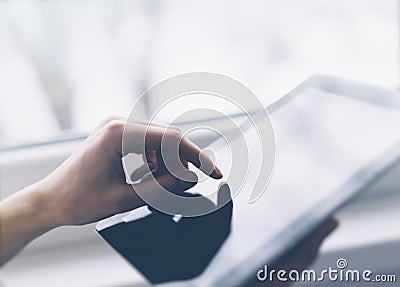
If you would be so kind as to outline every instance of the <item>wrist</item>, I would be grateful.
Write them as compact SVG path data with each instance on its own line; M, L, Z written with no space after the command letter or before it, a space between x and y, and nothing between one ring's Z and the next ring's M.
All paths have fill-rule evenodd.
M26 230L31 230L37 234L41 234L60 226L58 223L58 217L55 213L49 192L42 187L46 186L42 182L38 182L17 193L13 196L14 204L17 208L16 209L20 216L26 226Z
M39 185L33 185L16 193L0 202L0 218L1 224L0 229L0 265L4 263L31 241L54 228L57 227L51 215L44 205L44 201L41 195L41 191Z
M58 208L57 201L54 190L52 190L52 187L45 179L29 187L27 193L29 193L30 201L32 210L34 214L33 217L38 226L42 229L48 231L55 228L60 227L63 223L61 212L59 212L63 209Z

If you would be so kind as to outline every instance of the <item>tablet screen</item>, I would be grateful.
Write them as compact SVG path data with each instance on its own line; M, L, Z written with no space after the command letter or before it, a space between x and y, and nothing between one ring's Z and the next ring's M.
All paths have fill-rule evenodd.
M276 162L270 185L264 194L255 203L249 204L247 190L251 191L251 184L255 179L250 164L249 179L241 192L233 199L234 205L231 234L205 271L197 278L189 283L196 286L231 286L252 270L256 272L252 264L268 264L279 250L283 250L301 234L305 232L306 221L310 219L310 211L317 210L326 199L332 202L348 197L358 191L365 181L370 180L373 173L359 173L367 166L380 158L400 142L400 114L398 110L375 105L369 102L316 89L311 87L304 90L272 112L271 117L276 138ZM224 171L229 168L229 162L224 159L229 151L223 144L216 142L209 147L215 152L217 165ZM218 182L213 180L198 186L198 192L207 189L214 190ZM253 150L249 156L249 163L256 163L260 160L257 151ZM257 262L253 256L257 256L265 262ZM251 129L245 132L251 138ZM182 285L188 286L188 281Z

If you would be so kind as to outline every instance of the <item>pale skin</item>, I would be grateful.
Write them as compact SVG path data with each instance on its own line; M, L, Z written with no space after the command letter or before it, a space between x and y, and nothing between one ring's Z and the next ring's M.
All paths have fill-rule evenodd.
M168 137L180 143L180 155L183 163L191 162L202 170L213 168L210 176L217 179L222 177L222 173L213 164L211 160L202 154L201 167L199 158L201 150L189 140L182 138L178 129L157 124L153 124L149 127L146 123L140 122L128 124L125 131L128 139L127 151L139 154L144 152L143 136L146 136L146 151L150 156L149 165L156 179L149 179L133 185L127 184L121 160L122 156L122 137L126 118L116 116L105 119L90 135L85 141L80 149L69 157L65 162L46 178L16 193L0 202L1 244L0 263L3 264L17 253L31 241L43 234L55 228L66 225L82 225L94 222L115 214L137 208L145 204L135 191L152 192L161 186L167 189L176 190L185 190L191 188L196 182L196 174L186 169L178 170L179 178L189 178L188 182L177 179L164 169L154 165L151 155L160 149L162 137ZM139 168L133 176L138 177L147 176L144 168Z
M82 225L92 223L118 213L128 211L145 205L144 201L137 195L138 191L151 193L162 187L172 191L182 192L191 188L197 183L197 175L187 168L188 161L213 178L218 179L222 177L222 173L205 154L201 152L200 148L181 135L180 131L176 128L153 123L149 126L144 122L138 122L127 124L125 131L127 137L126 148L128 153L143 154L146 164L134 171L131 177L133 181L142 180L132 185L126 183L126 179L121 160L124 155L122 151L122 139L126 118L115 116L103 120L83 143L80 149L73 154L51 174L42 180L16 193L0 202L0 265L4 264L34 239L55 228L68 225ZM281 266L289 266L304 267L311 262L317 251L322 240L336 227L336 223L330 219L282 259ZM178 177L187 181L178 179L169 173L158 156L163 136L179 144L179 154L183 168L177 171ZM251 286L256 286L258 282L249 282ZM144 148L143 140L144 135L147 140Z

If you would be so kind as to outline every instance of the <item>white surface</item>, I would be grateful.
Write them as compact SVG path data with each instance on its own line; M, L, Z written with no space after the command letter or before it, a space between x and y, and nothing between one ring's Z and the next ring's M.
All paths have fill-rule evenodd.
M28 286L32 287L55 286L68 286L81 287L94 286L98 287L107 286L130 286L134 282L136 286L148 286L138 273L134 270L104 242L100 238L97 241L89 242L75 246L64 247L58 250L56 249L33 253L28 256L21 256L16 258L8 264L2 270L2 279L7 286Z
M194 281L199 286L207 286L236 266L240 266L251 254L257 254L258 250L268 242L272 249L280 247L283 241L289 244L295 234L287 228L311 209L318 208L318 204L325 198L334 196L335 192L342 192L339 188L373 160L378 159L388 150L400 142L400 134L398 130L400 123L400 111L385 108L349 98L310 88L302 92L271 115L272 122L275 130L277 155L274 173L268 191L254 204L249 204L246 192L250 190L257 177L257 166L262 159L257 151L250 153L248 177L242 191L234 199L234 210L232 220L232 233L204 273ZM217 164L224 173L224 179L229 182L229 161L217 157L229 148L225 146L215 152L217 159ZM280 235L278 243L273 239L283 231L285 236ZM216 185L215 181L210 180L210 185Z

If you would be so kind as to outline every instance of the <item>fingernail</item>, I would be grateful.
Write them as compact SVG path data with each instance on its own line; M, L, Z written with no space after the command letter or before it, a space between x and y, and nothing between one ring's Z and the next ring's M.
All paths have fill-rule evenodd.
M216 179L221 179L223 176L223 174L221 170L216 166L214 168L213 174Z

